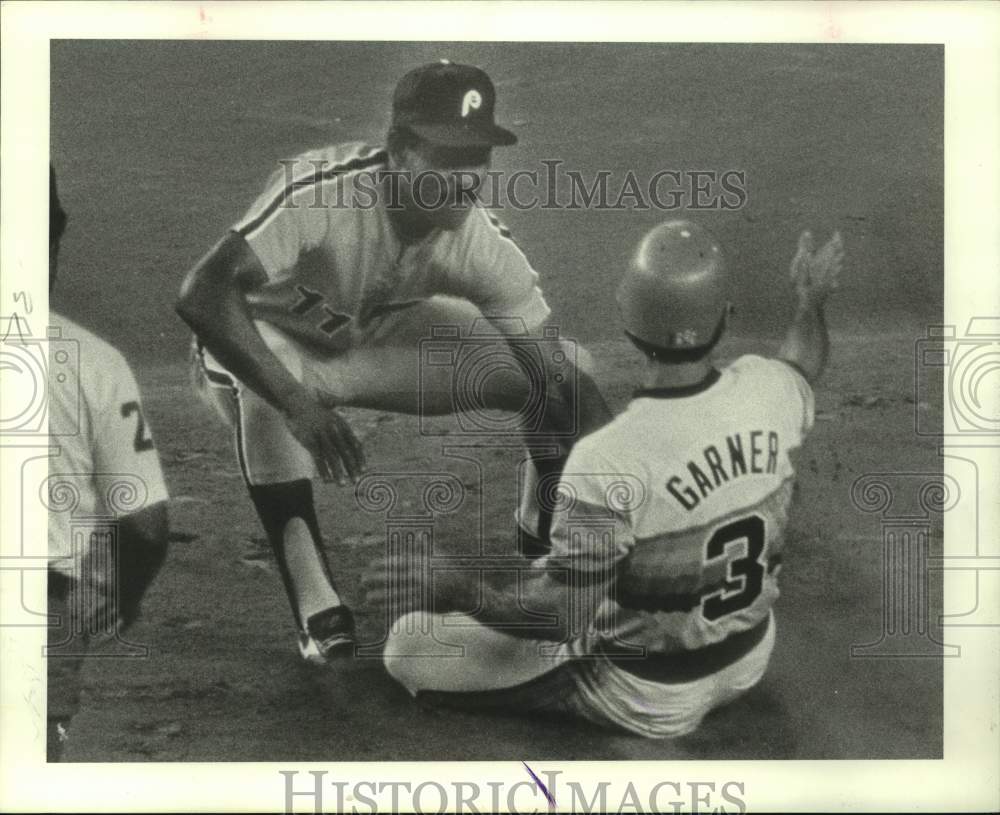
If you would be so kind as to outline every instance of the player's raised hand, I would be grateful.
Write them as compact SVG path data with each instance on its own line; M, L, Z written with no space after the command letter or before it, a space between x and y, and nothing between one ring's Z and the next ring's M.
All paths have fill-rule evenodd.
M349 481L356 482L366 470L362 446L349 424L338 411L330 396L317 392L312 398L304 399L289 411L287 418L290 430L296 438L312 455L320 475L326 481L335 481L342 486Z
M807 230L801 233L798 244L798 250L791 263L790 276L795 286L800 302L804 306L821 305L838 285L844 258L843 241L839 231L835 232L829 241L818 250L815 249L815 243L811 232Z

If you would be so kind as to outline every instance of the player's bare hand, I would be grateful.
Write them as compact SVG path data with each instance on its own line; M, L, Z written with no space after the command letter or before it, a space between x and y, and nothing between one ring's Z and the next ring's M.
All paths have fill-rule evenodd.
M817 251L812 233L807 230L800 235L797 252L791 263L790 272L801 305L806 306L821 305L838 286L844 258L844 250L842 237L838 231Z
M392 611L394 617L427 607L426 589L429 576L425 561L427 554L418 548L381 556L371 561L361 576L361 585L364 592L366 605L374 610L385 609Z
M311 397L303 399L289 411L287 419L291 431L296 438L312 455L320 475L326 481L335 481L343 487L349 480L356 483L365 471L365 461L362 446L346 419L339 413L331 397L321 393L315 393Z

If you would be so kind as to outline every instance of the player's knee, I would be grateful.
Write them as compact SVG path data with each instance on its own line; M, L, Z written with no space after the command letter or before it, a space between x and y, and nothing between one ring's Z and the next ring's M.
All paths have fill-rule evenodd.
M331 399L335 404L345 406L364 405L365 388L355 382L356 377L334 375L324 379L322 386L323 393ZM374 371L366 371L367 376L379 375Z
M415 611L402 616L394 624L385 645L383 656L383 663L390 676L402 685L413 695L426 686L423 667L424 660L420 658L426 649L420 644L426 639L422 633L430 630L431 616L427 611Z
M425 333L428 326L446 326L450 328L457 328L459 337L464 339L470 335L494 332L489 322L480 309L468 299L437 295L425 300L419 311L413 313L413 317L418 317L420 326Z

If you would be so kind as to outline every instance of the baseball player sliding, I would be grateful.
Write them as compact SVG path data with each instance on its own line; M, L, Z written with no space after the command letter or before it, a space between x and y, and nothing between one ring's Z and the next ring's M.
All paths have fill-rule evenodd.
M305 658L319 663L354 643L352 616L338 592L323 555L311 481L316 475L344 484L365 472L365 456L355 435L336 407L352 406L411 413L454 413L449 370L419 366L418 341L431 335L431 326L453 326L457 343L485 319L500 336L540 334L550 314L534 270L506 229L469 193L484 182L493 147L516 143L515 135L494 123L495 89L489 77L480 69L444 61L412 69L399 83L393 96L392 121L384 149L345 143L299 156L291 167L282 167L249 212L185 277L176 310L197 335L196 363L206 392L235 429L237 454L252 500L274 550L300 632L299 649ZM498 360L480 395L482 407L520 411L536 393L544 394L543 429L561 437L602 424L610 416L598 391L586 374L527 365L508 348L512 360ZM529 534L546 538L546 516L528 508L520 514ZM559 469L560 458L536 460L540 477Z
M721 369L712 362L712 351L723 332L729 311L726 265L719 242L693 222L675 221L656 227L642 239L617 294L626 333L646 359L642 382L625 412L575 445L560 477L551 530L551 549L505 590L462 578L463 572L440 571L434 574L435 608L414 610L392 627L383 656L388 672L411 692L441 703L515 710L558 710L648 737L671 737L693 732L711 709L729 702L757 683L765 672L775 639L774 606L795 472L790 457L813 425L813 383L824 368L829 348L823 304L836 285L844 254L839 233L817 252L808 232L802 235L791 269L799 300L797 315L775 360L747 354ZM397 587L426 572L401 559L377 564L364 576L370 602L388 603L386 569ZM475 617L449 609L479 608ZM546 616L559 624L538 624Z

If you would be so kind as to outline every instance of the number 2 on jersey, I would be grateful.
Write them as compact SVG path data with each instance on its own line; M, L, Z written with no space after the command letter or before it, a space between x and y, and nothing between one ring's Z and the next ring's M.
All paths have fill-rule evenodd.
M121 416L126 419L134 413L137 417L137 424L133 443L135 452L142 452L154 449L154 442L147 432L144 418L138 401L130 401L122 404L121 409Z
M727 559L727 570L722 588L702 597L701 613L706 620L713 621L746 608L758 597L762 590L765 568L759 559L763 551L766 539L764 519L757 515L750 515L718 528L707 542L705 556L706 565L716 560ZM745 543L746 551L744 556L730 559L740 543Z

